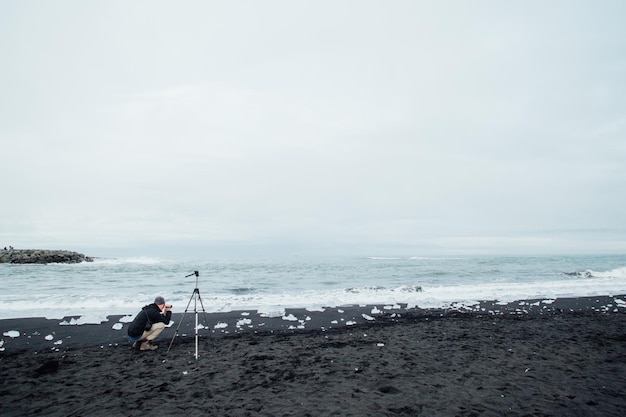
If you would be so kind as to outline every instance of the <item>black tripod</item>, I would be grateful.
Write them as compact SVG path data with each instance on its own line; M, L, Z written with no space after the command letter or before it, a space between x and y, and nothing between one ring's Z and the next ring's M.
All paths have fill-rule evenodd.
M205 317L205 323L208 323L206 313L199 290L198 286L199 272L194 270L194 273L185 276L185 278L195 275L196 277L196 286L191 296L186 308L176 329L174 336L173 336L168 348L167 352L168 354L175 339L179 332L180 327L183 322L185 316L188 311L193 299L194 303L195 323L195 356L196 362L198 359L198 313L197 304L199 300L203 312Z

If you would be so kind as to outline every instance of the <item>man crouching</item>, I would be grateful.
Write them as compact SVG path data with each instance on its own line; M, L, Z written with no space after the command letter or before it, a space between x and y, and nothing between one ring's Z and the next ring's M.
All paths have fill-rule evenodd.
M128 337L133 342L133 348L143 351L151 350L155 350L159 347L151 342L156 339L170 321L172 313L171 311L172 305L165 305L165 299L161 296L157 296L152 304L144 306L140 312L136 316L128 328Z

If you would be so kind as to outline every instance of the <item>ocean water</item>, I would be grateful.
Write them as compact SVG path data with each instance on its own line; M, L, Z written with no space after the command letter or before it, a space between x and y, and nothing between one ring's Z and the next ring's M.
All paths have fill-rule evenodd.
M309 257L246 259L211 259L183 260L160 258L96 258L93 263L70 264L24 265L0 264L0 278L2 282L0 318L45 317L52 319L80 316L81 323L101 323L107 315L122 314L134 315L144 305L152 302L156 295L163 295L174 307L174 312L193 311L195 301L194 291L197 287L201 302L196 307L209 312L221 312L237 310L254 310L269 315L282 315L286 308L305 308L313 310L344 305L363 304L406 305L424 308L445 307L453 303L474 303L479 300L498 300L504 302L526 299L626 294L626 256L605 256L499 257Z

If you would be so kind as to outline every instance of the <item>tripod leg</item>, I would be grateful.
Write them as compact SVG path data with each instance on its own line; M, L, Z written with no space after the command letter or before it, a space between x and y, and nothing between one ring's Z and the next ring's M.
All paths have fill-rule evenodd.
M204 315L205 323L207 326L208 329L208 319L207 315L202 299L198 289L198 299L202 308L203 313ZM213 342L213 349L215 349L214 339ZM197 322L196 324L196 329L197 327Z
M195 295L195 290L192 296L191 296L183 314L177 327L176 328L174 336L172 338L168 347L167 354L170 350L172 346L174 340L177 335L178 335L180 327L182 324L185 316L188 311L190 305L192 300L193 300Z
M203 302L201 298L199 292L198 294L198 298L200 302L201 307L204 314L205 322L207 325L207 329L208 327L208 319L206 311L204 307Z

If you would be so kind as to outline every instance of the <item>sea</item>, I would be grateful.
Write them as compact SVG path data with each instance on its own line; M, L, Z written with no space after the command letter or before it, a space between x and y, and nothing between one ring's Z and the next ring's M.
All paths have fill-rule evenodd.
M330 307L353 305L400 305L408 307L435 308L466 303L474 304L479 300L495 300L506 302L528 299L626 294L626 255L589 255L585 256L371 257L308 257L304 256L244 259L173 259L154 257L137 257L95 258L93 262L74 264L20 265L0 264L1 294L0 319L34 317L44 317L49 319L78 318L79 324L104 322L109 315L134 315L143 306L152 302L158 294L174 305L174 312L192 311L221 312L246 310L277 317L288 308L304 308L315 312Z

